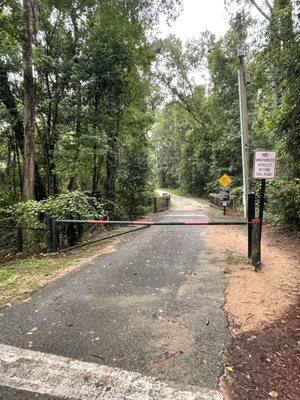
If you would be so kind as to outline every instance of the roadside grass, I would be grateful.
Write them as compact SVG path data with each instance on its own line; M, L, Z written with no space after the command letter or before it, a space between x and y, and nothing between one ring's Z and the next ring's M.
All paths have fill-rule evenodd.
M45 255L41 257L34 256L24 259L12 262L0 267L0 308L4 306L14 299L19 298L26 298L35 292L45 284L52 277L56 275L58 271L75 264L78 263L79 259L73 256L61 257Z
M210 218L219 220L223 220L227 218L227 217L223 215L223 210L219 208L213 207L215 206L210 205L209 210L209 214Z
M99 242L87 244L83 247L65 249L70 250L64 253L48 255L48 253L28 256L24 258L11 261L6 261L2 259L5 264L0 265L0 309L6 305L10 304L13 300L22 299L26 299L39 290L48 282L65 269L69 267L73 267L93 256L99 255L105 248L105 246L99 248L100 244ZM95 236L91 236L91 239L108 239L111 235L110 231L104 231ZM124 227L113 229L113 234L123 233Z
M245 265L249 264L250 261L249 260L247 257L241 254L235 253L229 253L227 257L227 264L232 265L244 264Z

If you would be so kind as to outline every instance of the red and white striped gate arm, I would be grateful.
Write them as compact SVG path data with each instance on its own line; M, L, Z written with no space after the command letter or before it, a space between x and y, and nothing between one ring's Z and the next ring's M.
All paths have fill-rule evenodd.
M55 223L79 223L83 224L106 225L141 225L145 226L160 225L164 225L168 226L173 225L195 225L193 226L202 225L243 225L252 224L252 222L245 221L219 221L197 220L175 221L163 221L141 220L134 220L130 221L130 220L125 221L103 220L56 220Z

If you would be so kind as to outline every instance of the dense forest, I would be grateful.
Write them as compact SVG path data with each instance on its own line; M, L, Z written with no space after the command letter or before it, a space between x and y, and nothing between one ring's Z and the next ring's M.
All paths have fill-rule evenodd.
M232 18L230 29L223 38L217 39L209 32L204 32L198 37L185 44L173 35L160 40L156 32L162 17L171 22L179 14L181 5L179 0L22 0L1 0L0 8L0 220L17 224L40 224L45 213L63 217L102 217L106 215L118 217L141 214L149 207L155 186L184 189L192 194L204 196L217 188L217 179L224 170L233 176L236 195L240 193L242 180L239 109L237 81L237 47L243 44L247 55L247 67L252 80L248 88L248 98L251 151L256 148L278 149L278 178L268 185L269 209L275 220L294 226L299 223L300 195L300 43L300 8L297 0L283 0L265 1L262 8L256 1L246 0L237 2L244 11L239 18ZM194 77L195 71L204 71L206 83L196 85ZM257 19L250 17L250 7L256 10Z
M0 12L0 102L1 124L0 165L0 203L2 207L18 203L13 209L14 215L23 216L27 213L46 210L55 214L62 207L78 206L78 201L85 209L86 195L94 196L101 211L119 214L141 212L148 203L153 190L150 169L148 132L153 122L154 110L160 97L154 86L151 67L156 55L155 40L155 29L162 15L168 20L172 20L178 11L176 0L161 1L119 0L40 1L24 0L22 6L19 1L1 1Z
M271 3L250 1L238 2L244 6L244 12L232 19L230 28L222 39L216 40L209 32L203 33L202 37L183 45L177 37L171 37L163 42L161 54L164 59L164 67L160 71L161 82L170 100L158 113L153 130L153 138L156 150L157 168L156 174L161 187L181 188L190 193L202 196L218 188L218 179L225 171L233 177L233 193L240 198L242 191L242 165L240 129L239 99L237 81L238 60L237 49L242 47L246 55L248 73L251 83L247 86L251 161L254 149L274 149L278 151L277 179L268 183L268 216L275 221L292 226L299 226L300 218L300 62L300 6L298 1L276 0ZM203 66L209 70L209 85L194 85L192 73ZM250 8L255 8L257 19L250 17ZM252 190L258 190L257 183L253 182ZM265 8L259 7L263 3Z

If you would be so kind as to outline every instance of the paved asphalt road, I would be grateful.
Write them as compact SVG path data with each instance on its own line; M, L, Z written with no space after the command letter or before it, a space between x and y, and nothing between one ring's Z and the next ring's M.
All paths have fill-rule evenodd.
M227 281L226 276L218 265L218 254L213 254L213 250L204 245L203 237L210 227L184 226L155 226L132 234L119 240L113 252L99 256L88 265L73 271L45 287L41 293L34 295L28 302L21 302L0 312L0 343L27 349L69 357L73 359L121 368L128 371L140 372L143 376L153 376L163 381L175 382L181 390L191 385L213 389L217 389L218 377L222 374L221 355L230 343L226 316L222 308ZM205 212L195 200L172 196L172 207L160 215L160 220L169 220L206 219ZM0 400L27 399L54 400L58 397L29 394L24 398L22 392L0 385Z

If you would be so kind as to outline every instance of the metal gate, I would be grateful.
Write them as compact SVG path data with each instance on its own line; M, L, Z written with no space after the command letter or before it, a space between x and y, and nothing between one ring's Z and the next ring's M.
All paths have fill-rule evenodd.
M176 221L163 221L141 220L126 220L122 221L106 220L93 220L57 219L50 217L47 222L47 247L50 252L57 252L59 249L59 241L58 226L64 224L84 224L91 225L114 226L138 226L142 227L163 226L226 226L230 225L243 226L248 226L248 258L252 259L252 264L256 269L260 268L261 262L260 241L261 223L259 219L255 219L240 221L200 221L196 220Z

